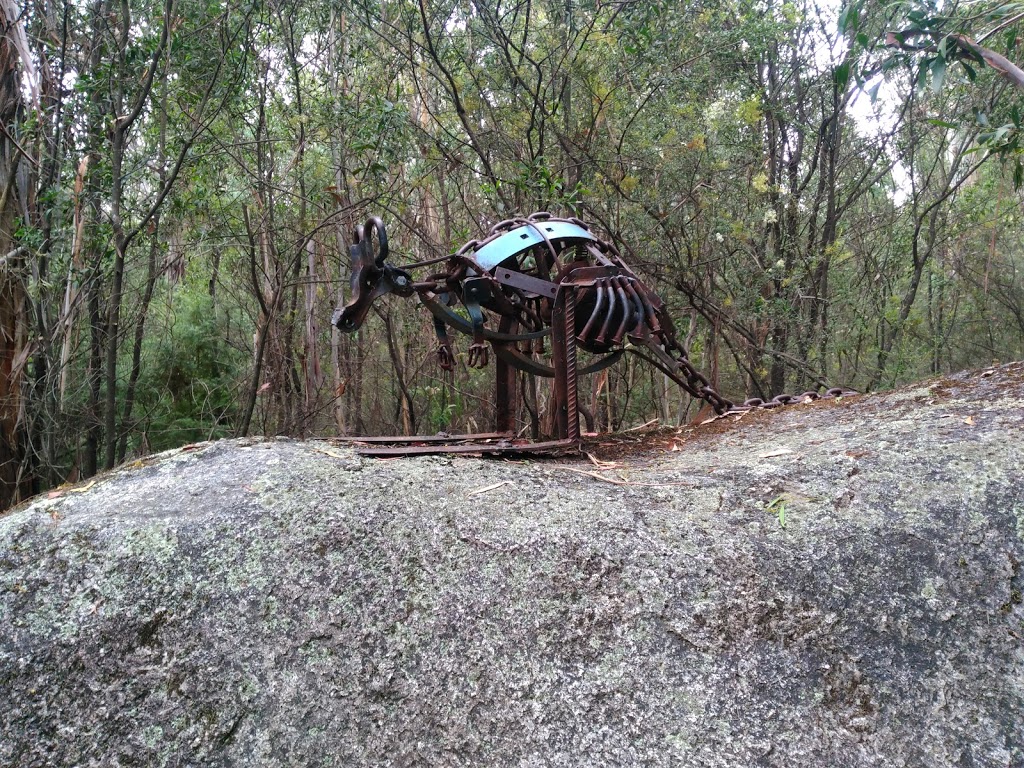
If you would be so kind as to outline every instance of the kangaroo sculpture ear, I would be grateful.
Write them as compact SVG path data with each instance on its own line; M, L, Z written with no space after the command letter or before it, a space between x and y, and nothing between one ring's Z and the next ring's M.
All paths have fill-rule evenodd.
M362 266L373 266L379 269L384 267L389 252L387 235L385 226L382 220L376 216L372 216L361 226L353 227L353 242L350 248L350 255L353 271ZM374 241L376 235L376 248Z
M373 257L376 266L380 268L384 266L389 251L388 246L388 240L385 226L382 220L376 216L372 216L364 223L362 241L369 257ZM374 258L373 240L374 233L377 237L377 253Z

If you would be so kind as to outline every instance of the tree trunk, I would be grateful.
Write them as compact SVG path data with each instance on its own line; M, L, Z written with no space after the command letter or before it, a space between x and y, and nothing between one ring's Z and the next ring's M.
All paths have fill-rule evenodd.
M31 482L24 470L26 455L22 417L24 405L22 398L22 377L30 350L27 346L28 308L21 272L28 259L27 249L18 245L15 235L19 218L19 186L16 179L29 159L17 138L25 106L19 80L22 67L20 49L25 49L24 33L17 19L8 17L9 5L3 2L0 6L0 118L5 129L0 136L0 511L30 494Z

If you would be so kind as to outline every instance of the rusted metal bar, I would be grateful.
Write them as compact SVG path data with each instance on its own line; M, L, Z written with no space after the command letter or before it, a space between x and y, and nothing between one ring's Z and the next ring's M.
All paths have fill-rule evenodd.
M511 343L491 342L495 352L495 426L498 431L512 431L514 427L514 418L517 410L516 403L516 369L498 352L509 347ZM511 318L502 317L500 327L503 333L511 333L515 324Z
M457 434L447 434L407 436L344 436L330 438L335 441L357 443L379 444L424 443L450 443L467 442L477 440L510 440L515 436L510 432L493 432L489 433Z
M377 457L390 457L445 454L473 454L506 457L529 455L562 455L579 452L579 440L567 440L513 443L489 442L481 441L442 445L435 444L421 445L377 445L357 446L356 450L361 455Z
M568 403L569 399L569 380L570 373L567 337L566 329L566 291L560 291L556 297L552 311L552 366L554 370L553 399L555 430L558 436L570 439ZM575 373L575 365L572 372Z

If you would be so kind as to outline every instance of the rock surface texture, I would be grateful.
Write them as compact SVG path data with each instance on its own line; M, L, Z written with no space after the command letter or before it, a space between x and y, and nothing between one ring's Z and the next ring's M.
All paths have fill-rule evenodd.
M1024 365L1016 364L891 392L728 417L689 431L652 433L628 455L597 440L591 450L614 465L562 460L507 462L467 458L367 459L327 442L225 441L155 456L0 516L0 766L27 766L990 766L1024 766Z

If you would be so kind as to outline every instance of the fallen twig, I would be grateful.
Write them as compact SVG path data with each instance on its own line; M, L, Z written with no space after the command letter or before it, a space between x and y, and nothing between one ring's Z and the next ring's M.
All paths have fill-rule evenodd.
M503 486L511 484L512 481L506 480L484 487L475 489L466 493L467 497L485 493L494 490Z
M625 433L633 432L637 432L645 429L649 427L654 426L659 424L660 420L659 418L655 418L641 425L624 430Z
M600 469L612 469L621 467L621 464L613 461L605 461L597 459L594 455L588 452L583 452L594 465Z

